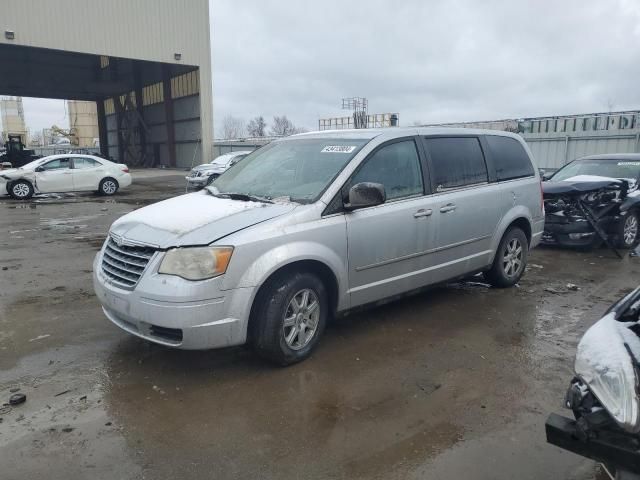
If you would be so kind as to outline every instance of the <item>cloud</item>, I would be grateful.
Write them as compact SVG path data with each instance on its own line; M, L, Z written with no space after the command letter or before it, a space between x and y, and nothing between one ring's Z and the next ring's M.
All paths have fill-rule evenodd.
M219 126L227 114L247 119L260 114L269 122L274 115L286 114L296 125L315 129L319 118L349 114L341 109L341 97L367 96L371 113L399 112L401 124L474 120L605 111L612 102L615 109L640 109L640 91L636 86L640 71L640 3L634 0L585 0L518 2L503 0L458 0L442 1L408 0L397 2L378 0L303 0L280 2L217 0L211 5L215 124ZM32 129L57 123L66 126L63 103L56 101L25 101L25 114Z
M267 117L286 113L296 124L314 128L319 117L345 114L340 108L342 96L367 96L370 112L399 112L402 125L411 125L414 121L437 122L604 111L611 100L619 110L640 107L640 91L633 86L640 72L640 49L634 48L640 38L640 7L633 1L606 2L584 1L551 2L473 1L428 2L424 0L347 2L332 0L318 1L276 2L216 0L212 11L215 117L218 122L227 114L248 118L259 113Z

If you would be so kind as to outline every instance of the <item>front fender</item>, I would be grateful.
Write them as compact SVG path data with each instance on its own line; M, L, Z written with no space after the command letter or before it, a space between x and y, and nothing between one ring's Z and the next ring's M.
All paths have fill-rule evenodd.
M625 212L632 208L636 207L640 208L640 195L636 195L634 196L630 196L626 198L619 208L620 212Z
M333 273L337 281L337 290L338 296L337 309L342 310L349 307L349 298L347 292L347 267L344 260L333 250L322 244L310 241L300 241L275 247L265 252L259 257L247 268L237 284L238 288L254 287L256 292L264 283L273 273L282 268L299 261L317 261L328 267Z

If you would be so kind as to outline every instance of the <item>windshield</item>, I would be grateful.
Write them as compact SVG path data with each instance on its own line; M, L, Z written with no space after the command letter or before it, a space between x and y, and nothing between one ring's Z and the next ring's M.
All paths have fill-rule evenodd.
M307 203L315 201L332 181L368 140L331 139L327 138L317 139L307 139L302 138L287 140L270 144L252 153L214 181L215 188L221 193L235 193L270 199L284 197L296 202Z
M551 178L554 181L560 181L580 175L590 175L614 178L637 179L640 175L640 161L624 160L615 160L599 159L597 160L577 160L567 165L556 172Z

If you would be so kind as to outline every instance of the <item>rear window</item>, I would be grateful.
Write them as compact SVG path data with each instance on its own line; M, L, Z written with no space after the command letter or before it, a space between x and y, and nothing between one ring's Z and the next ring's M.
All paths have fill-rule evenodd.
M441 191L450 188L457 188L487 182L488 178L487 170L482 150L478 138L474 137L464 137L430 138L425 139L432 166L432 174L436 187L436 191Z
M516 179L535 175L534 169L529 157L519 141L513 138L501 136L489 135L485 137L489 146L491 153L491 157L495 167L497 180L502 181Z

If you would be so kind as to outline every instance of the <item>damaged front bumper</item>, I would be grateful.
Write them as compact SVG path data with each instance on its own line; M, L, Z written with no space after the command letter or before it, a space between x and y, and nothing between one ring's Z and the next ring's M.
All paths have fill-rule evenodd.
M614 428L606 428L600 429L587 436L577 421L555 414L550 414L545 424L547 442L566 450L602 463L608 466L615 466L616 470L620 470L640 475L640 441L637 436L627 433L620 429Z

